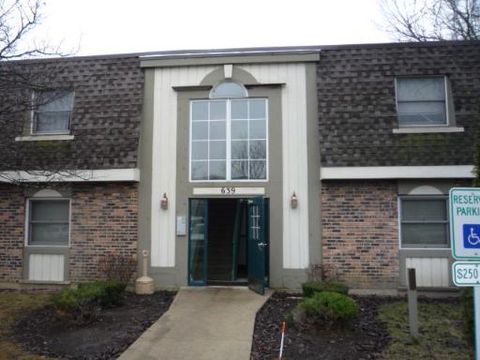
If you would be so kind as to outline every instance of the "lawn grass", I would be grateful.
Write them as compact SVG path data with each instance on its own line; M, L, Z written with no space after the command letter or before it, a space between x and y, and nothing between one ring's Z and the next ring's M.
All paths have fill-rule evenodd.
M43 293L30 293L14 291L15 292L8 292L2 291L0 294L0 359L19 359L30 360L45 359L45 357L36 356L24 351L11 337L11 327L18 318L26 313L26 312L45 305L50 299L51 295Z
M408 314L407 301L383 305L379 311L379 318L385 325L392 339L387 348L382 354L382 359L442 359L448 360L473 359L473 353L472 346L467 339L461 313L461 306L457 304L445 303L429 303L419 302L418 312L419 316L419 336L417 340L410 338L408 323Z

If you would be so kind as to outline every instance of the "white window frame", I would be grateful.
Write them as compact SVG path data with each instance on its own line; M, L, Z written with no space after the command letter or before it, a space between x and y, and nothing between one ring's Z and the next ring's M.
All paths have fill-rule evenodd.
M58 91L62 91L69 94L72 93L72 105L70 111L68 122L68 129L64 131L46 132L39 132L35 131L35 117L38 112L38 105L33 107L30 113L30 136L37 136L60 135L69 135L71 132L71 123L74 105L75 97L75 93L73 90L63 89L58 89ZM31 99L32 99L32 104L35 104L35 99L38 93L40 93L43 91L33 91ZM49 91L54 92L55 90ZM49 92L48 90L44 92Z
M447 76L443 75L427 75L423 76L419 75L420 76L401 76L395 77L394 81L395 93L395 99L397 119L399 128L442 128L451 126L451 122L449 114L449 100L448 81ZM400 124L398 119L399 111L398 80L411 79L431 79L434 78L443 78L445 98L444 102L445 104L445 124Z
M267 97L256 97L234 98L223 98L204 99L192 99L189 103L189 181L193 183L220 183L233 182L246 183L259 182L264 183L269 181L269 102ZM231 113L231 104L232 100L256 100L254 99L265 100L265 114L266 138L261 140L266 142L265 179L232 179L231 176L231 120L232 122ZM216 179L212 180L206 179L192 179L192 132L193 128L192 123L192 107L194 102L213 102L216 101L226 101L226 151L226 179ZM255 140L249 138L248 141ZM248 119L249 122L252 119Z
M71 199L63 197L32 197L26 199L25 224L25 240L24 238L25 247L36 248L69 248L71 245L71 217L72 213L71 204ZM69 223L68 240L67 244L63 245L35 245L29 244L30 232L30 219L31 205L31 201L39 201L37 200L44 201L68 201L69 214L68 225Z
M447 250L451 249L450 228L450 221L448 205L448 195L399 195L398 198L397 208L398 210L398 225L399 249L408 250ZM446 230L447 242L445 246L440 246L437 244L430 246L426 246L423 244L419 244L418 246L414 246L410 244L403 245L402 232L402 200L445 200L446 214L447 219L446 222L447 228Z

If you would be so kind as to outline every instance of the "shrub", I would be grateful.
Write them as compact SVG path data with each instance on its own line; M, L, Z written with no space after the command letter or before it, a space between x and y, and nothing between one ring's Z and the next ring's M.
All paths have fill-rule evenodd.
M324 292L316 292L312 297L304 298L300 304L305 311L307 315L318 317L322 320L333 321L346 321L355 317L358 313L358 307L356 303L353 299L346 295L334 292L322 291Z
M463 322L464 320L465 333L467 334L467 338L473 342L474 338L473 339L474 333L474 316L473 293L473 288L467 288L463 290L461 300L462 312Z
M100 287L103 287L103 292L100 298L100 305L103 307L112 307L121 304L123 298L122 296L126 288L126 284L115 281L109 280L111 281L92 283L95 284L100 284Z
M303 296L306 297L312 297L316 293L325 291L337 293L347 295L349 288L345 285L339 283L333 282L310 281L302 284Z
M121 302L123 293L125 289L125 284L113 281L102 282L98 281L81 284L76 289L72 288L66 288L53 297L53 301L54 305L57 309L70 315L76 320L82 322L87 322L96 319L98 313L102 307L111 307L117 305Z
M98 262L99 272L105 276L104 278L108 281L115 281L124 284L128 284L136 268L137 262L135 258L131 256L122 255L114 254L107 254L102 256Z
M53 298L54 305L57 309L70 315L76 320L80 322L88 322L94 320L97 316L100 309L100 299L102 291L101 287L88 286L84 286L76 289L72 288L63 289L62 291Z
M327 280L334 281L337 277L337 270L335 266L330 264L312 264L307 271L308 280L311 281L329 281Z

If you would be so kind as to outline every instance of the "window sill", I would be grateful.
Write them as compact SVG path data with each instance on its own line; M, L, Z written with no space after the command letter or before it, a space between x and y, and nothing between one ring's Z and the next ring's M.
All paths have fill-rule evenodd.
M47 135L35 135L23 136L19 136L15 138L15 141L69 141L74 139L74 135L66 134L51 134Z
M401 245L400 250L415 251L425 251L436 250L434 251L443 250L452 252L451 247L452 246L444 247L440 246L440 245L436 247L435 246L429 247L424 246L422 247L421 245L417 247L406 247L402 246Z
M422 133L447 133L464 132L464 128L462 127L456 127L450 126L439 127L435 126L429 127L422 127L418 126L420 127L404 127L393 129L393 133L396 134Z
M48 244L39 245L25 244L26 248L32 248L36 249L43 248L53 249L51 248L58 249L68 249L72 246L68 245L51 245L53 244L47 245ZM52 199L55 200L64 200L64 198L49 198L48 200Z
M69 285L72 283L69 281L56 281L30 280L22 280L18 281L22 284L47 285Z

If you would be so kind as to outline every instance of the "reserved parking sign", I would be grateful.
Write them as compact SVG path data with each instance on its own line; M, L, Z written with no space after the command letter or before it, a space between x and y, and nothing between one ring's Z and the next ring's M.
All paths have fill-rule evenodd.
M449 195L450 223L450 229L452 248L452 254L455 259L461 259L469 261L457 261L452 264L452 280L458 286L472 286L474 293L475 338L475 359L480 359L480 188L451 188Z
M451 225L450 229L452 248L452 254L455 259L472 260L480 260L480 188L452 188L450 191L449 206L450 204L450 221Z

